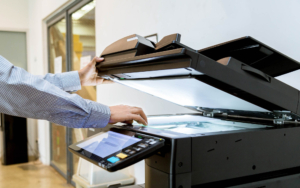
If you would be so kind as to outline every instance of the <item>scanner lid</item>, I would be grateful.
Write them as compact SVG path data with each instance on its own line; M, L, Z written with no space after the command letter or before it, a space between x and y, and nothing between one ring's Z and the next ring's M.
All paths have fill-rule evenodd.
M143 42L137 42L134 50L126 48L122 48L122 44L128 37L122 38L123 42L114 43L107 48L123 49L120 52L106 53L101 54L105 59L103 63L96 65L98 70L98 75L102 77L153 95L176 104L201 111L210 111L210 109L228 109L240 111L258 111L263 112L278 111L289 111L295 114L300 114L299 91L280 81L273 77L293 71L300 68L300 64L294 60L250 37L245 37L201 50L197 51L190 48L180 43L180 34L174 34L164 38L152 47L143 44Z
M232 57L236 59L273 77L276 77L296 70L300 69L300 63L293 59L272 48L261 42L249 36L244 37L229 41L206 48L198 50L198 52L216 61L225 57Z

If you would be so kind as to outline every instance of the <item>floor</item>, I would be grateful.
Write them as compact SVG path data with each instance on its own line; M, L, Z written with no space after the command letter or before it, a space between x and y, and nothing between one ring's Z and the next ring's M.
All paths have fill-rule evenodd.
M4 166L0 164L0 187L18 188L22 187L23 188L60 188L74 188L74 187L66 183L66 180L51 167L44 165L37 161L33 162L22 164Z

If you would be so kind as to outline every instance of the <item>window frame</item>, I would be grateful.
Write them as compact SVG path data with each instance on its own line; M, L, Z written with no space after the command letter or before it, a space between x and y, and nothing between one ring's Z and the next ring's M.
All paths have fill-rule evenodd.
M72 69L72 56L73 48L72 25L72 14L85 5L93 1L94 0L75 0L75 1L71 3L60 11L56 13L53 17L46 21L47 31L47 52L48 56L47 60L48 66L48 71L50 71L50 50L49 46L50 42L50 35L49 31L50 27L54 25L63 19L67 20L66 21L66 71L71 71ZM66 182L75 186L75 182L71 180L74 173L73 163L73 155L72 153L68 151L68 147L66 147L67 159L67 170L66 174L59 169L56 165L52 163L52 123L50 123L50 166L51 166L61 175L68 181ZM72 144L72 128L70 128L66 127L66 145L68 146Z

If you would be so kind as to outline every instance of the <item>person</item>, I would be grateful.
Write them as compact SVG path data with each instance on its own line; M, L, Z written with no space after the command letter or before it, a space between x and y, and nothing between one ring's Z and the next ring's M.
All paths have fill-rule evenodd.
M27 72L23 69L15 66L8 61L4 57L0 56L0 113L16 116L38 119L43 119L61 125L73 128L99 128L104 127L109 123L113 124L119 122L127 122L131 123L134 120L142 124L147 125L147 117L141 108L124 105L110 106L110 107L90 100L84 99L78 95L70 93L81 89L81 86L94 86L102 83L103 79L97 76L95 64L103 62L103 58L96 57L81 70L55 74L47 74L44 76L33 75Z

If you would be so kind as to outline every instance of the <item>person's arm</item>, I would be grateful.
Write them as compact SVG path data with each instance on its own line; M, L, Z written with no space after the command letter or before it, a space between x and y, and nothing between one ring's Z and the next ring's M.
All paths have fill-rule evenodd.
M85 67L78 71L74 71L61 73L53 74L49 73L42 77L41 78L47 81L65 91L72 92L73 92L77 91L81 89L81 86L93 86L101 84L103 81L103 79L97 76L96 63L100 63L104 60L103 58L95 57L94 57L90 63L88 63Z
M53 74L49 73L44 76L40 76L40 78L45 80L56 86L65 91L70 92L75 92L79 90L81 90L81 82L79 76L78 71L72 71L70 72L59 73Z
M39 76L35 76L18 67L14 66L0 55L0 112L11 115L39 119L45 119L54 123L74 128L103 127L107 125L110 119L110 107L92 101L86 100L75 94L70 94L53 85Z

